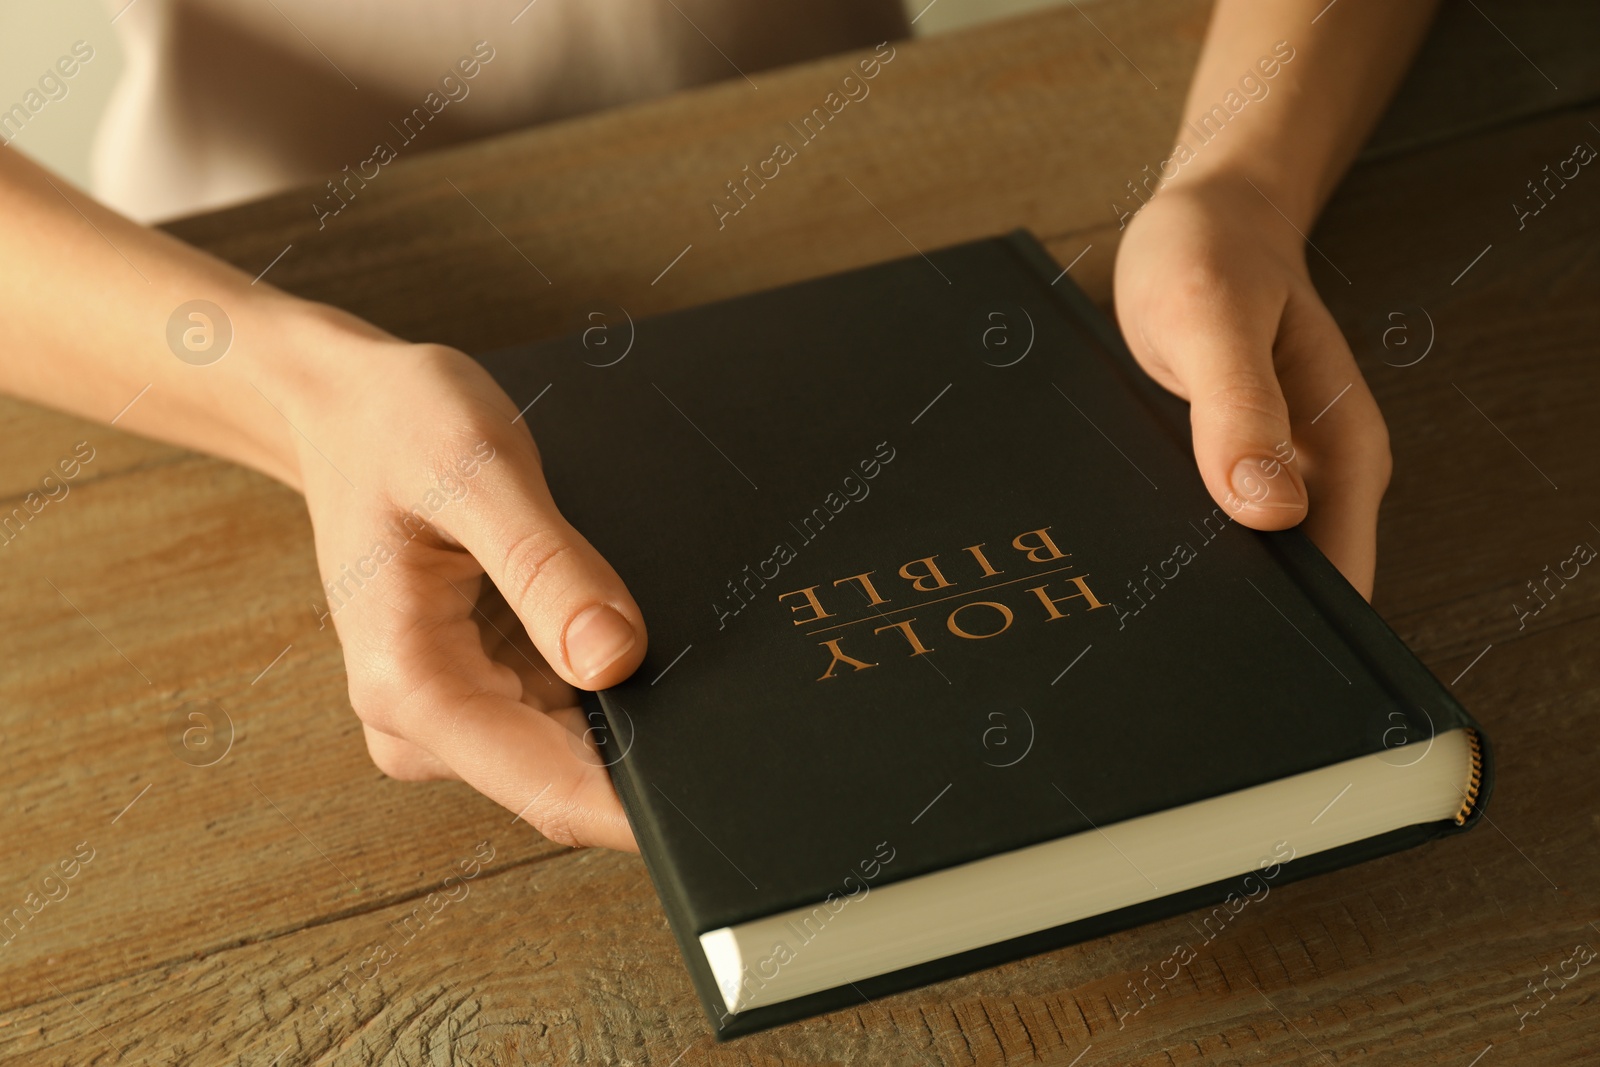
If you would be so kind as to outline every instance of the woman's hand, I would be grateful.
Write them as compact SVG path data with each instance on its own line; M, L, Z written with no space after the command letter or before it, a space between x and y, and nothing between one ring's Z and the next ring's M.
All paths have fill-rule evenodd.
M543 479L539 454L514 404L479 365L454 349L357 336L298 396L270 397L297 429L299 480L307 499L331 619L343 646L352 704L363 723L369 752L381 771L400 779L459 778L526 819L555 842L637 848L602 762L593 748L572 687L595 689L623 681L643 659L646 642L642 614L614 570L560 514Z
M641 663L647 643L642 615L617 574L560 514L542 477L539 454L515 406L484 370L462 353L439 346L407 344L354 316L291 296L158 231L143 228L99 205L15 152L0 152L0 213L16 225L0 226L0 288L12 296L0 325L0 389L89 418L115 417L121 427L244 463L305 493L331 618L343 644L351 699L378 767L399 778L459 777L557 841L633 849L635 842L576 703L574 685L594 690L622 681ZM191 346L181 315L199 301L208 304L202 345Z
M1345 340L1308 278L1303 239L1390 98L1427 31L1437 0L1332 7L1323 0L1286 0L1267 6L1244 0L1217 0L1168 159L1158 166L1157 189L1123 236L1115 271L1116 307L1123 333L1136 358L1158 383L1190 402L1194 449L1199 470L1213 498L1242 523L1266 531L1304 524L1305 531L1357 589L1370 599L1375 569L1377 513L1392 470L1386 426Z
M1370 599L1375 567L1377 514L1392 471L1387 428L1346 341L1309 280L1300 233L1244 178L1215 174L1163 188L1130 222L1115 263L1115 303L1122 331L1139 363L1162 386L1190 402L1194 451L1201 475L1215 500L1239 522L1259 530L1279 530L1298 524L1362 594Z

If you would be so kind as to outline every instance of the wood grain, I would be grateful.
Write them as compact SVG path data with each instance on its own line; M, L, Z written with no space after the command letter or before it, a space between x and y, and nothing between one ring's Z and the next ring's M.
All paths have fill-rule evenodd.
M1463 837L1278 890L1240 915L1138 1013L1129 984L1198 934L1185 916L717 1047L712 1043L639 860L556 849L462 786L386 782L368 763L347 701L339 647L308 605L319 590L304 505L290 492L250 472L13 401L0 401L0 500L9 511L76 440L93 440L98 459L0 555L0 766L7 780L0 915L37 887L45 869L88 841L96 856L0 953L0 1061L35 1064L156 1063L1112 1064L1361 1062L1455 1064L1567 1064L1595 1059L1600 1012L1588 970L1529 1018L1530 989L1582 942L1600 946L1591 904L1600 890L1600 787L1590 769L1600 731L1600 577L1585 572L1521 627L1511 605L1580 539L1600 543L1597 500L1600 180L1586 173L1521 231L1507 204L1578 138L1600 145L1591 9L1572 2L1532 10L1485 2L1452 6L1382 129L1314 232L1316 276L1389 419L1398 464L1382 521L1377 607L1489 729L1501 764L1491 824ZM872 89L721 230L707 203L838 82L855 57L835 57L634 107L399 162L319 231L307 191L175 224L172 231L255 273L291 244L268 280L362 314L402 335L480 350L571 329L600 300L646 315L1028 225L1103 306L1119 231L1109 203L1166 145L1206 21L1199 0L1122 0L1059 10L897 47ZM169 747L185 700L214 700L229 712L234 746L214 767L186 766ZM398 928L484 840L496 851L468 892L406 937ZM1395 343L1393 311L1418 344L1428 318L1435 345L1421 362ZM397 952L370 980L346 980L381 941Z
M137 1061L168 1049L211 1062L265 1063L287 1048L294 1062L536 1062L674 1063L742 1064L1067 1062L1088 1047L1098 1063L1234 1062L1313 1063L1317 1053L1381 1064L1467 1061L1490 1041L1528 1063L1575 1063L1592 1046L1596 1008L1579 980L1518 1031L1517 1003L1587 935L1584 903L1600 891L1600 873L1589 849L1600 785L1587 771L1591 753L1547 740L1577 730L1600 701L1597 672L1556 692L1544 685L1545 664L1579 655L1600 637L1600 617L1530 638L1534 647L1487 681L1478 704L1492 708L1520 691L1543 690L1543 698L1518 703L1519 730L1500 730L1503 774L1491 829L1269 892L1208 940L1189 917L1180 917L721 1046L713 1046L638 858L591 851L506 864L474 881L465 899L443 906L429 922L396 928L424 900L423 892L328 923L144 969L93 989L47 997L9 1015L0 1050L38 1064ZM1141 1009L1128 987L1182 943L1196 949L1197 958ZM382 966L364 965L381 942L397 958ZM113 1038L84 1028L80 1010Z
M371 766L348 704L339 645L311 607L319 592L308 519L299 496L260 475L214 460L192 457L85 484L36 520L50 523L48 538L29 535L13 543L0 592L8 637L0 743L9 773L4 915L23 902L49 868L85 840L97 854L72 883L67 899L45 906L0 952L0 1012L39 995L42 974L66 992L178 958L264 938L437 885L485 835L498 843L502 863L559 850L457 784L410 787L386 780ZM173 754L173 737L194 725L181 710L188 701L215 702L217 744L233 746L212 766L190 766Z
M23 505L29 492L48 499L52 491L60 497L61 491L43 483L48 475L67 485L66 497L76 488L99 478L176 460L184 455L182 450L163 443L110 430L105 424L75 418L9 397L0 397L0 440L5 441L5 467L0 472L0 515L8 515L15 508ZM59 464L74 457L75 448L86 441L93 451L93 459L80 464L76 476L63 480ZM25 522L11 526L8 537L0 537L6 544L28 531L46 528L33 525L33 518L45 515L57 501L53 500ZM110 410L105 419L114 418L118 413Z

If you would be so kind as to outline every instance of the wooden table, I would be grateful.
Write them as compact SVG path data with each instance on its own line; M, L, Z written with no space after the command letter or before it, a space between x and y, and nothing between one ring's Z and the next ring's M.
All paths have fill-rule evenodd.
M5 781L0 916L42 888L47 867L92 853L0 952L0 1061L32 1064L565 1063L700 1064L1236 1063L1573 1064L1600 1059L1600 965L1533 993L1583 943L1599 948L1600 575L1586 570L1523 627L1511 606L1581 541L1598 544L1600 173L1589 167L1521 230L1510 204L1580 140L1600 147L1600 75L1588 0L1527 7L1484 0L1449 9L1397 105L1316 231L1312 267L1390 420L1397 470L1383 518L1377 607L1499 742L1500 776L1489 823L1470 835L1279 890L1239 916L1164 995L1118 1028L1130 981L1192 932L1182 917L718 1047L710 1037L639 859L556 847L461 785L400 785L372 769L348 705L339 646L310 606L321 594L301 499L243 469L5 399L0 491L7 511L80 439L96 449L83 475L0 558L0 761ZM764 73L627 109L400 161L319 232L306 191L172 225L171 231L255 273L271 263L276 284L357 312L402 335L478 350L572 330L590 307L619 304L640 316L1010 229L1031 226L1097 301L1107 303L1123 183L1163 157L1206 19L1200 0L1119 0L905 44L860 102L721 232L707 203L848 72L850 56ZM231 718L231 750L211 767L180 762L169 743L187 701L215 701ZM403 922L486 840L493 854L468 894L403 935ZM400 949L374 976L362 963L380 939Z

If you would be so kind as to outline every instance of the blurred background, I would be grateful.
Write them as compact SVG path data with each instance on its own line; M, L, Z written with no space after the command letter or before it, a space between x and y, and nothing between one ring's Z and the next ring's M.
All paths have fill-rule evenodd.
M0 112L18 102L76 41L83 40L94 48L94 57L67 84L67 95L48 104L11 142L13 146L81 187L88 185L90 144L123 65L116 35L110 24L112 10L105 0L0 0ZM979 22L1002 18L1069 0L923 0L906 0L907 15L916 20L912 29L919 35L946 32Z

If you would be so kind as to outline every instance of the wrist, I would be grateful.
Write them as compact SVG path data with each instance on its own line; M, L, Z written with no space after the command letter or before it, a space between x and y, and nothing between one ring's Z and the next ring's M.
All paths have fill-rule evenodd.
M1233 145L1217 146L1208 154L1203 147L1191 157L1163 187L1191 187L1208 195L1237 192L1240 204L1254 200L1265 206L1302 237L1310 232L1322 205L1323 195L1318 180L1266 146L1242 140ZM1184 141L1181 136L1174 150L1174 158L1182 156Z
M1165 198L1176 213L1175 218L1204 219L1203 228L1212 233L1211 242L1219 244L1232 244L1228 234L1237 233L1247 238L1250 245L1268 250L1286 262L1305 266L1305 235L1311 225L1290 213L1301 206L1271 183L1263 184L1262 175L1249 170L1218 166L1206 171L1185 175L1182 180L1169 183L1152 203L1153 208Z
M340 309L270 291L264 300L254 301L236 326L241 350L229 369L229 391L243 416L237 424L243 436L244 461L304 493L306 464L317 461L318 450L333 446L325 429L359 396L360 382L382 381L382 364L406 345L393 336Z

